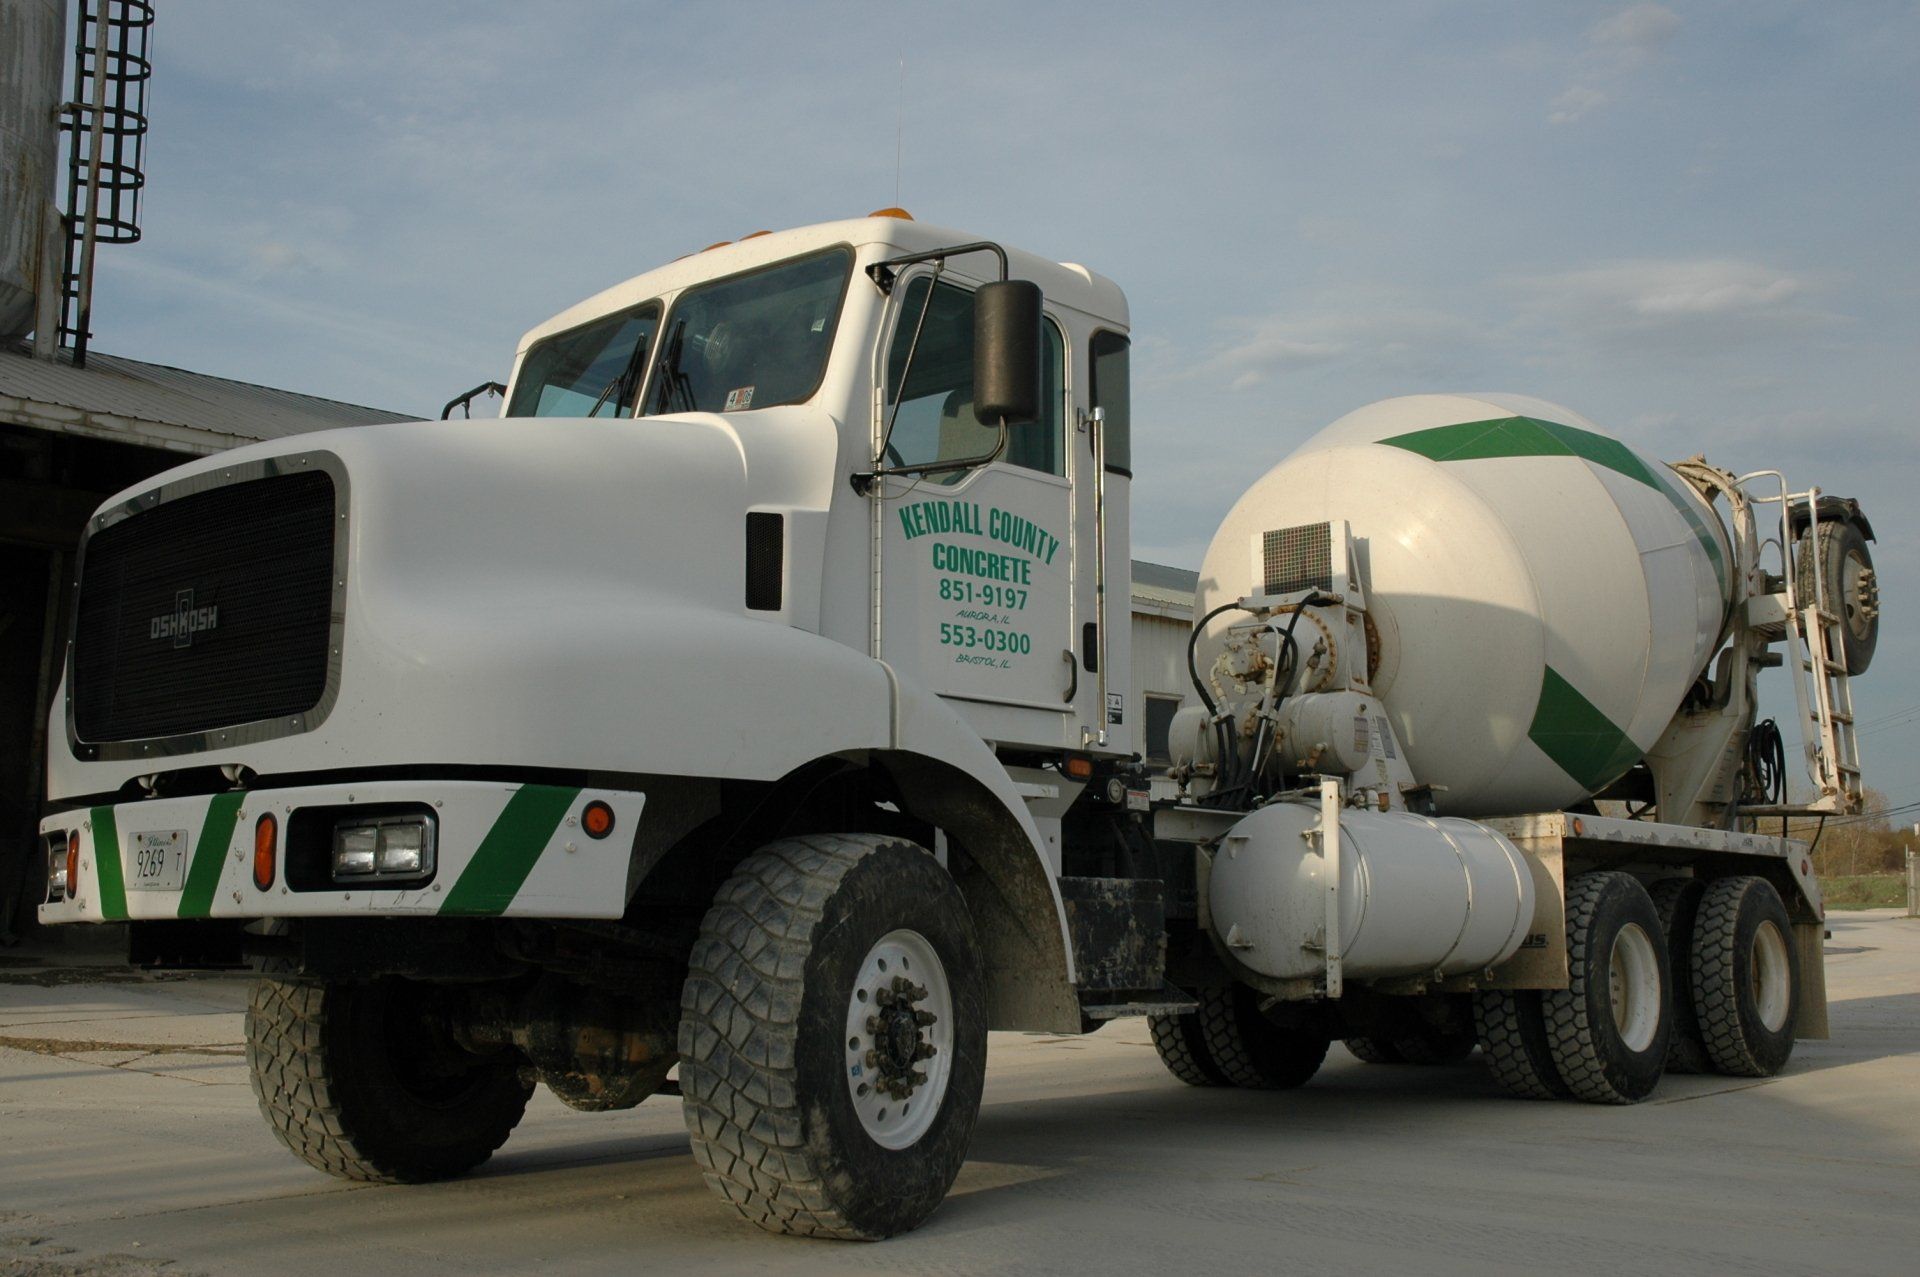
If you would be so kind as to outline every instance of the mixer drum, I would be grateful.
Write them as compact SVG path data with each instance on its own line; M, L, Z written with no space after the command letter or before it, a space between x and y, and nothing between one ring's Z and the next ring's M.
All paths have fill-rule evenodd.
M1423 395L1376 402L1337 421L1248 488L1217 531L1202 568L1196 616L1240 597L1268 592L1260 547L1267 532L1343 519L1349 522L1378 644L1371 688L1386 708L1417 779L1437 787L1438 810L1451 815L1490 816L1566 807L1600 790L1630 768L1659 737L1720 642L1727 617L1731 558L1725 531L1714 508L1668 466L1642 457L1577 413L1543 401L1507 395ZM1213 621L1201 644L1205 669L1234 616Z

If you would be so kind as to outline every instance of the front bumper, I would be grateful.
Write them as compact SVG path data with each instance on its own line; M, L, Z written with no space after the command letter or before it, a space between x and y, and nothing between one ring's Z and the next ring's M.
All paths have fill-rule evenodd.
M616 919L624 913L630 853L646 797L639 792L485 782L408 780L244 791L78 809L43 819L41 833L62 846L73 831L81 837L75 881L63 897L40 905L39 921L49 924L192 918L424 916L503 916ZM288 881L286 840L296 812L306 809L344 810L404 804L431 809L436 825L437 857L431 877L399 885L370 881L299 885ZM175 834L185 863L165 866L156 883L143 887L135 849L142 833ZM274 882L263 891L254 880L255 825L270 810L278 819ZM613 808L613 831L601 839L590 837L581 826L582 810L596 800Z

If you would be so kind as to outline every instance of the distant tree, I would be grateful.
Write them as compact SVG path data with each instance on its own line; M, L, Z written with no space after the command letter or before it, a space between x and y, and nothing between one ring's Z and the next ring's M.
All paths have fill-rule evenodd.
M1831 817L1824 824L1817 818L1796 819L1790 823L1790 835L1811 842L1817 837L1813 858L1816 872L1823 877L1846 876L1899 871L1903 866L1904 849L1914 841L1910 825L1897 829L1887 811L1892 804L1883 792L1870 788L1865 791L1864 811L1859 815Z

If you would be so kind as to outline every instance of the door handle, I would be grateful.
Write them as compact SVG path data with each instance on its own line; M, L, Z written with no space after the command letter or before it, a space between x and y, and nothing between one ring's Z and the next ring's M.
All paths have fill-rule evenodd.
M1074 652L1069 648L1063 650L1063 658L1070 671L1070 686L1063 699L1064 703L1072 704L1077 698L1079 663Z

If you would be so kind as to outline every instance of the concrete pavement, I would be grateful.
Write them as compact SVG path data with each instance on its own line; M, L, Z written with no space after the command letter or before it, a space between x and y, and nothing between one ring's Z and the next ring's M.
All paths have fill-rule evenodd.
M1338 1048L1309 1087L1280 1095L1185 1088L1161 1070L1140 1021L1119 1022L1088 1038L997 1035L973 1154L946 1206L918 1233L870 1246L776 1239L742 1224L708 1195L689 1157L677 1100L656 1098L625 1114L575 1114L542 1091L506 1148L472 1178L426 1187L370 1187L333 1182L292 1159L271 1136L253 1104L241 1049L243 982L37 967L0 953L0 1277L96 1272L120 1274L595 1273L661 1268L678 1272L1117 1273L1616 1271L1912 1273L1920 1254L1920 924L1880 911L1833 915L1828 953L1834 1039L1800 1044L1785 1076L1767 1080L1671 1076L1651 1102L1629 1109L1508 1100L1475 1063L1443 1069L1362 1066Z

